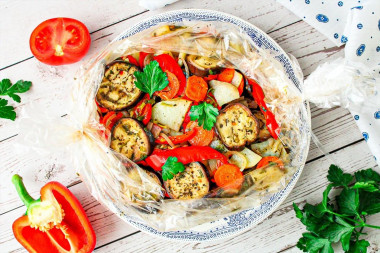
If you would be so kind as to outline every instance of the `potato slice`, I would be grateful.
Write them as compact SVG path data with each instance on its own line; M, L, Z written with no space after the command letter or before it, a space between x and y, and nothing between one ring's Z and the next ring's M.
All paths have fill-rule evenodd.
M238 89L232 84L215 80L213 80L209 82L210 85L213 90L213 94L219 106L221 106L239 98L240 97Z
M155 104L152 109L152 119L154 123L158 123L166 126L178 132L191 105L191 101L183 99L173 99L171 100L162 101Z

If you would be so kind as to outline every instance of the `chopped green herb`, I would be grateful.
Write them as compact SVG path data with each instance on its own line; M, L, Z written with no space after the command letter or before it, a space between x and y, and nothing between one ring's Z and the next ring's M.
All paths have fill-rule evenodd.
M365 240L359 240L360 235L365 227L380 229L380 226L371 225L366 223L366 216L380 212L380 175L371 169L361 170L352 175L344 172L337 166L331 164L327 178L331 182L323 193L323 198L321 204L313 205L307 203L302 210L293 202L293 206L297 217L306 227L309 232L304 234L297 243L297 247L305 252L310 252L314 253L321 252L333 252L332 243L341 242L343 250L349 253L360 252L365 253L370 243ZM328 196L333 187L344 188L336 198L337 205L328 204L330 200Z
M164 181L166 181L173 178L174 176L175 175L179 173L184 171L185 169L184 165L180 162L178 162L178 158L176 157L168 157L168 158L165 163L162 167L162 177Z
M154 92L162 90L167 87L169 83L167 77L167 76L162 70L159 65L157 61L152 61L147 65L146 65L143 71L143 72L136 71L135 70L134 75L136 78L135 84L137 88L138 88L142 91L149 94L151 96L152 96Z
M199 126L203 126L203 128L207 130L211 130L214 125L216 121L216 117L219 113L217 108L216 108L210 104L204 102L200 104L192 106L190 110L190 119L193 121L198 120L198 124Z

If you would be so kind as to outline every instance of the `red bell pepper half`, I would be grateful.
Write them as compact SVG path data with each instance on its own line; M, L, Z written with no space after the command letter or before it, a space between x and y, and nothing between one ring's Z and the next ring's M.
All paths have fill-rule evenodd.
M280 132L280 128L277 122L273 113L268 109L266 104L264 100L265 96L263 91L259 84L257 84L254 80L248 79L248 81L252 88L252 94L255 100L263 114L266 120L266 125L269 131L274 139L278 139L278 135Z
M158 63L163 72L168 71L174 74L178 79L180 83L179 91L178 91L177 95L182 95L184 92L186 85L186 78L181 68L178 64L176 60L174 58L167 54L162 54L160 55L154 57L154 58Z
M228 159L224 155L212 148L208 146L190 146L186 147L181 147L169 150L165 150L155 149L151 155L145 159L145 162L156 171L161 171L163 166L168 158L169 157L177 157L179 162L184 164L188 164L192 162L214 159L220 160L224 164L228 164Z
M20 243L26 249L30 252L39 253L69 253L79 252L83 253L92 252L95 246L96 238L94 231L80 203L72 193L64 186L57 182L50 182L41 188L41 198L37 200L33 199L28 193L23 183L22 178L18 175L13 175L12 180L21 199L27 208L26 214L16 220L13 224L13 232L15 237Z

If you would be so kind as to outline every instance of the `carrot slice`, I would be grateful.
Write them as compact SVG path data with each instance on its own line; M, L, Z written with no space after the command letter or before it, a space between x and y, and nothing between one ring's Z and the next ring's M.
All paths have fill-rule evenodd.
M233 79L235 73L235 69L229 68L227 68L223 70L218 76L218 80L223 82L227 82L230 83Z
M185 91L185 95L192 100L198 102L202 101L206 97L208 89L208 86L206 82L202 77L196 76L192 76L188 78L186 87Z
M168 71L166 71L164 72L168 75L167 76L169 83L167 87L160 91L156 91L154 94L160 97L161 99L166 100L174 98L177 94L179 90L180 86L178 78L172 73Z
M237 166L232 164L225 164L221 166L220 166L215 173L214 178L216 183L218 187L222 187L226 189L240 189L241 186L244 180L244 178L243 174Z
M198 123L194 121L190 121L186 126L185 132L188 132L194 129L196 130L195 136L188 140L188 141L191 145L196 146L207 146L212 142L214 135L214 131L212 130L205 130L202 126L198 126Z
M257 165L257 167L255 168L259 169L268 166L268 165L277 164L279 168L283 169L284 168L284 164L281 160L281 159L275 156L266 156L268 157L263 157Z

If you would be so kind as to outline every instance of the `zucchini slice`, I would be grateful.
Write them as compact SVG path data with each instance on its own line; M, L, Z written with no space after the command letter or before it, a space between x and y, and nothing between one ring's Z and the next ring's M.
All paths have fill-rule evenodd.
M193 162L185 166L185 170L181 173L177 174L171 179L164 182L165 187L168 194L172 199L198 199L204 197L209 191L209 182L206 173L201 164L197 162Z
M119 61L115 61L107 66L105 71L104 76L97 93L96 98L98 103L102 106L110 110L122 110L127 108L133 105L138 99L141 95L142 91L135 86L135 79L134 72L139 71L138 67L127 62Z
M239 103L234 103L236 104L231 104L225 107L216 118L216 130L222 141L226 147L232 150L242 150L246 144L253 143L256 139L258 135L259 131L259 123L255 116L253 116L250 110L245 106Z
M112 130L111 135L111 142L110 146L113 150L122 154L132 161L137 162L142 160L146 158L150 154L151 150L151 141L149 136L139 122L134 119L130 118L121 118L115 125Z
M220 60L215 58L210 58L205 56L189 55L186 59L190 72L195 75L203 77L209 75L210 70L215 70L219 68Z

